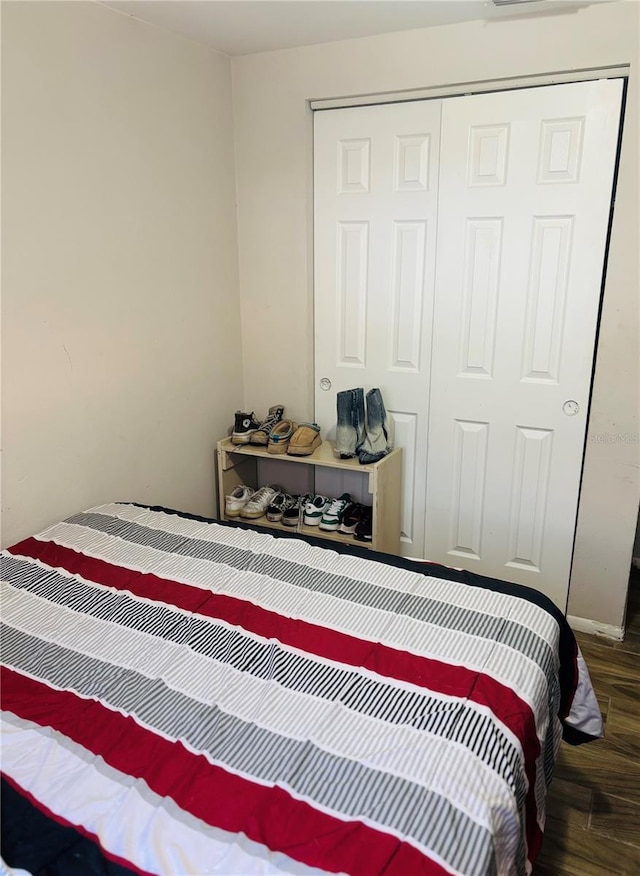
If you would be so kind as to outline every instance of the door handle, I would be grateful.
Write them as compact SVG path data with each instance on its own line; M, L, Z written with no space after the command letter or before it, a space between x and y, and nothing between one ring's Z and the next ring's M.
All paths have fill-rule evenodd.
M574 416L579 413L580 409L580 404L576 401L572 399L565 401L562 407L563 412L568 416Z

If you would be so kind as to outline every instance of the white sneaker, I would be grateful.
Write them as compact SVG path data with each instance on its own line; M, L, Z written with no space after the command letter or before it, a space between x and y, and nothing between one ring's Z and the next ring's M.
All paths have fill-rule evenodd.
M246 504L245 504L240 513L241 518L256 519L263 516L276 495L283 491L282 487L275 485L266 485L257 490Z
M239 484L233 490L225 499L225 515L229 517L236 517L240 515L242 509L254 494L255 490L251 487Z
M304 515L303 520L304 524L314 526L319 525L323 515L329 507L332 500L325 496L317 495L308 501L304 507Z
M322 516L319 525L320 529L330 531L338 531L344 513L347 508L352 502L351 497L349 493L344 493L338 498L333 500L328 508Z

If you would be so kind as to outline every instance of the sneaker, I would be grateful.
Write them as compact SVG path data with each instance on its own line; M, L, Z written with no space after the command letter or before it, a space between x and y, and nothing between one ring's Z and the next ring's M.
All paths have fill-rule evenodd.
M267 508L266 515L267 519L272 522L278 522L282 520L284 511L295 503L295 498L291 495L286 493L280 492L273 499Z
M372 542L372 508L367 507L361 520L356 526L354 534L354 539L363 542Z
M333 500L328 508L323 514L318 527L323 530L332 531L338 530L344 513L352 503L351 497L349 493L344 493L338 498Z
M289 526L293 527L298 525L300 521L301 512L308 501L312 500L313 496L305 495L294 496L292 505L284 510L282 518L282 524L285 526Z
M362 519L368 507L361 503L353 503L348 507L346 508L340 522L339 531L343 533L350 534L354 533L358 524Z
M269 408L268 414L266 418L252 434L250 440L252 444L264 445L268 445L270 433L274 426L283 418L284 410L284 406L277 405Z
M232 443L237 444L249 444L252 436L260 426L259 420L257 421L253 412L248 413L237 411L235 417L234 427L231 438Z
M240 515L242 518L255 519L262 517L273 500L278 493L283 492L282 488L276 485L267 485L258 489L242 509Z
M228 517L236 517L240 515L242 509L254 494L255 490L247 485L238 484L233 490L225 499L225 515Z
M304 506L304 514L303 518L304 524L314 526L319 525L323 515L329 507L332 501L329 497L317 495L309 499Z

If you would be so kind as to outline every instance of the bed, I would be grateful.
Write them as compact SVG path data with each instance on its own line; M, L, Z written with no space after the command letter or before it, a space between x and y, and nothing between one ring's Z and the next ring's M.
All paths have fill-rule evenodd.
M561 612L537 592L466 572L248 526L228 524L134 503L112 503L76 515L2 552L2 859L5 872L80 874L346 874L499 876L530 873L543 837L546 792L562 736L574 745L601 736L602 722L583 659Z

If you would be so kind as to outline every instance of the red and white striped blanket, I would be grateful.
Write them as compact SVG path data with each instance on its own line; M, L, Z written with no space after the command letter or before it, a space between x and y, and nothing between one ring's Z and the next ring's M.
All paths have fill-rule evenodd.
M334 550L303 540L128 504L109 504L74 516L2 554L2 767L6 788L39 817L77 832L117 871L165 874L242 874L319 873L485 876L528 873L542 841L546 791L562 734L576 742L601 733L600 714L574 639L562 616L542 597L527 598L524 589L463 573L358 551ZM8 866L26 868L45 853L35 840L6 843L16 830L6 827L2 854Z

